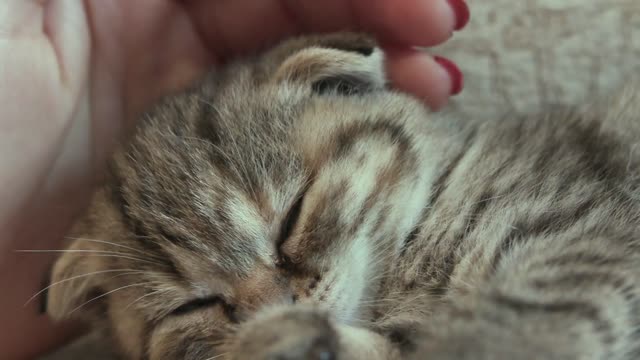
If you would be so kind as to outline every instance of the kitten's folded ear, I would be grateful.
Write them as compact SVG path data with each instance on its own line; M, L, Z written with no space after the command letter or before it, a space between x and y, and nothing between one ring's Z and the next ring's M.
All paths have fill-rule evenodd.
M281 62L274 75L274 80L278 82L290 82L308 84L313 91L318 93L333 92L346 95L384 88L386 81L384 71L384 59L382 51L378 48L373 38L361 34L349 33L341 33L322 36L301 38L283 44L277 51L280 55Z
M57 261L52 269L51 282L46 299L46 311L55 320L74 318L90 320L103 313L102 298L103 292L98 285L98 281L104 272L103 262L100 256L106 254L99 243L77 239Z

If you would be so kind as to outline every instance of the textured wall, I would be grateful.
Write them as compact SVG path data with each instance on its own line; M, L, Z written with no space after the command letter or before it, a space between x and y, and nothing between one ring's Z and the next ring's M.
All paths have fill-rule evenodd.
M522 111L549 103L573 103L607 91L631 76L640 74L640 0L468 0L473 16L469 25L463 32L459 33L447 44L433 51L456 60L466 74L466 90L450 105L456 110L468 115L487 117L497 115L511 109ZM107 360L106 349L95 345L94 339L86 339L71 348L45 360L97 359ZM98 353L104 356L90 355Z

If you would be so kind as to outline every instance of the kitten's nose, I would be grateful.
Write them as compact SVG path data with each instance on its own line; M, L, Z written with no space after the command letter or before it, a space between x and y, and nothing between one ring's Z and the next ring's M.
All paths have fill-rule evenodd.
M263 309L271 306L286 305L293 305L297 300L297 296L290 291L287 291L275 296L265 296L265 294L256 295L250 298L245 299L241 301L241 305L236 308L236 314L237 321L242 322L249 319L257 312Z
M292 289L289 279L280 273L266 270L254 272L239 288L239 294L242 299L242 302L255 309L276 305L289 305L296 302L297 298Z

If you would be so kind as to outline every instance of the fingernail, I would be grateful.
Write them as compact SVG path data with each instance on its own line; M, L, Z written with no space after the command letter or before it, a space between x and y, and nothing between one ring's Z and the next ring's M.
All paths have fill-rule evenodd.
M452 82L451 91L451 95L453 96L458 94L462 91L464 83L464 78L463 74L455 63L448 59L440 56L435 56L434 60L446 70L450 77Z
M454 12L455 16L455 26L454 30L457 31L462 29L466 26L470 19L470 11L468 6L465 0L448 0L448 1Z

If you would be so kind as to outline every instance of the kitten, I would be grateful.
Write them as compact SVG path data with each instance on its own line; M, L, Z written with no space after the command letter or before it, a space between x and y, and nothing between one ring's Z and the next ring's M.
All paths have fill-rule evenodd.
M483 122L429 113L420 102L386 87L382 53L368 37L354 33L292 39L254 58L238 61L214 72L192 89L164 99L145 116L131 140L113 156L106 184L97 192L87 215L73 228L69 250L54 266L47 311L55 318L80 317L107 331L128 359L369 359L637 359L640 355L640 222L639 161L634 150L640 135L640 95L629 89L602 106L566 109Z

